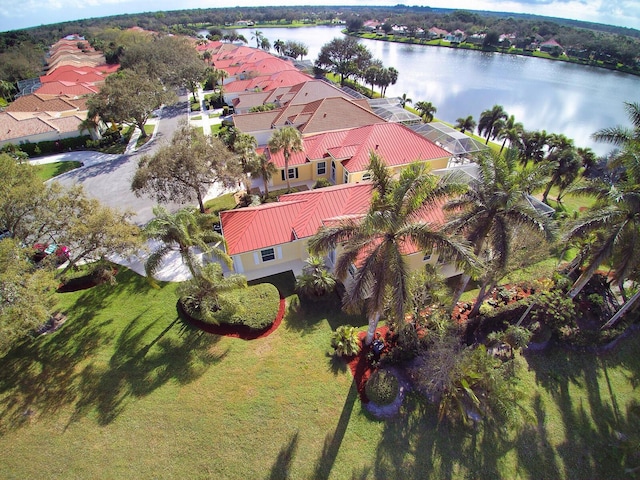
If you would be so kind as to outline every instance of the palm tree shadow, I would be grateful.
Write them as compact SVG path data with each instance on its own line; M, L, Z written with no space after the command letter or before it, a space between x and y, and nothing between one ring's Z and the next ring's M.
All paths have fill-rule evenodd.
M278 480L290 478L289 472L290 474L291 465L296 453L298 446L299 432L296 432L291 438L288 444L281 449L271 470L268 480Z
M325 480L329 478L332 469L334 465L352 413L354 405L358 397L357 387L355 381L353 381L346 397L342 412L337 424L335 431L327 434L320 458L316 461L313 478L316 480Z

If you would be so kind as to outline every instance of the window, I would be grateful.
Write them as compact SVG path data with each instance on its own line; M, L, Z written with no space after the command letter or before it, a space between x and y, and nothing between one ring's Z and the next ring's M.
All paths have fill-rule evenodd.
M261 250L261 257L263 262L266 262L271 261L275 259L275 253L274 248L269 248L267 249Z
M289 179L294 179L298 178L298 168L296 167L294 168L289 168L287 171L287 175ZM281 169L281 178L284 182L285 178L285 171Z
M317 175L324 175L326 172L326 162L322 161L324 162L318 162L317 167Z
M431 254L426 254L425 256L424 254L423 261L426 262L427 262L432 259L430 258L432 257Z
M345 170L344 169L343 176L343 183L346 184L348 183L349 179L349 173Z
M363 174L362 179L363 181L367 181L371 179L371 173L368 172Z
M331 180L335 182L336 176L336 165L334 161L332 161L331 164Z

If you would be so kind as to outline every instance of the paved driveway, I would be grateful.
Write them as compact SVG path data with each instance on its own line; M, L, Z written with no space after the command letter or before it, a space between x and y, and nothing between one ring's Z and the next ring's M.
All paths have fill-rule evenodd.
M36 159L33 163L40 163L53 161L76 160L84 163L84 167L68 172L53 179L66 186L70 186L78 183L82 184L89 195L98 199L103 203L111 207L134 212L133 221L141 226L153 218L152 209L158 203L153 199L146 196L138 198L132 192L130 186L141 156L155 153L162 144L170 140L180 121L187 121L188 107L186 97L181 97L179 102L175 105L163 108L154 133L154 139L132 154L128 155L108 155L90 151L84 152L70 152L52 156L45 159ZM171 211L175 211L185 205L174 203L163 205Z

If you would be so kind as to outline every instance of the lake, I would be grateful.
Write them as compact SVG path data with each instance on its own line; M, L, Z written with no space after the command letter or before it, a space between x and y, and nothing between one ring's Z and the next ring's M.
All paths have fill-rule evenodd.
M436 117L454 124L457 118L472 115L477 122L482 111L499 104L528 130L545 130L549 133L561 133L573 139L578 147L589 147L599 154L605 154L611 149L610 145L595 143L589 136L598 129L618 125L631 125L622 102L640 102L640 77L598 68L536 58L429 46L403 44L362 39L362 43L387 67L394 66L399 72L398 83L387 88L387 96L400 96L404 93L415 102L430 101L437 107ZM305 58L315 61L323 45L336 37L342 37L341 27L304 27L300 28L262 28L262 33L272 44L279 39L283 41L294 40L304 43L310 52ZM242 29L237 32L244 35L251 45L252 29Z

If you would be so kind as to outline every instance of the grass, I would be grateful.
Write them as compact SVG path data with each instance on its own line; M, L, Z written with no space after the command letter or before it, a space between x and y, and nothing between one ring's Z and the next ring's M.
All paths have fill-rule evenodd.
M196 115L198 116L191 117L191 120L195 121L202 120L202 115Z
M250 342L202 334L180 323L176 313L176 285L163 283L156 290L134 273L122 268L116 286L101 285L89 290L58 295L58 308L69 317L63 327L53 335L38 338L5 356L0 374L0 478L129 478L134 470L137 478L328 478L626 478L624 468L640 465L636 450L617 438L635 439L640 426L637 391L640 347L637 337L625 341L619 350L603 357L560 350L522 359L525 419L511 430L492 428L464 429L437 424L435 408L410 395L401 417L384 422L372 420L361 406L345 363L328 356L331 330L341 323L364 325L362 318L347 317L337 310L304 309L293 294L288 297L289 310L280 328L268 337ZM292 291L292 275L275 279L287 292Z
M216 124L210 125L210 130L212 135L218 135L219 131L222 129L222 125L223 124L220 123Z
M230 210L235 208L236 204L235 200L234 193L227 193L212 199L205 202L205 209L210 213L216 214L224 210Z
M35 166L37 174L43 181L45 181L77 168L79 168L82 164L78 161L65 161L63 162L57 162L38 165Z
M146 137L139 137L136 143L136 148L138 148L150 141L152 137L151 137L155 129L155 125L151 125L145 124L144 129L147 135Z

